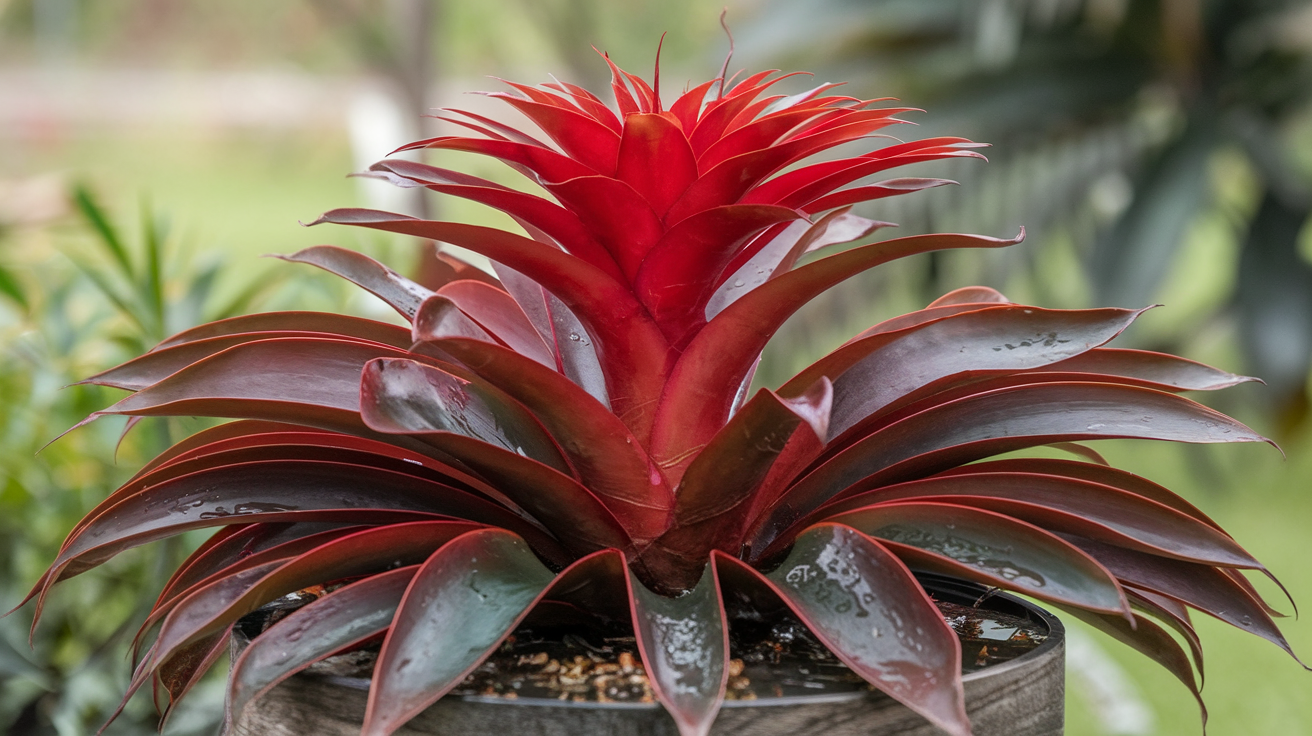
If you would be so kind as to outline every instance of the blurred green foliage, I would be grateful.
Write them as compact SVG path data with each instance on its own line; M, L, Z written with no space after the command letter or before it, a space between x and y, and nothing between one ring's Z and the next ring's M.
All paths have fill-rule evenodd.
M223 266L217 257L189 260L164 218L144 204L135 236L129 239L88 189L79 185L69 195L76 219L55 236L64 253L22 273L7 267L0 332L0 482L0 602L6 609L17 603L53 557L67 531L84 514L130 476L143 461L200 426L195 421L148 419L124 437L125 423L108 419L78 430L42 449L45 444L85 417L115 400L120 392L91 386L64 386L145 351L165 337L193 325L247 311L277 285L271 272L251 280L234 297L215 299L214 286ZM0 621L0 729L12 734L82 734L97 729L116 705L127 683L126 646L152 602L153 592L174 569L193 540L167 542L123 559L52 596L29 649L24 641L32 607ZM133 703L112 733L140 732L155 726L152 708L145 702ZM181 718L172 733L210 732L215 714L203 710Z

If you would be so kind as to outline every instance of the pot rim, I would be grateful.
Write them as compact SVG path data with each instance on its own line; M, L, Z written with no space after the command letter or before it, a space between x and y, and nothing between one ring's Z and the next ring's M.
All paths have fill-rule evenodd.
M1034 603L1012 594L996 590L990 594L985 586L950 576L917 572L916 577L932 592L968 599L975 599L985 593L989 600L1000 600L1022 610L1048 627L1048 636L1039 646L1014 659L967 673L962 676L963 684L988 676L1002 675L1018 667L1024 667L1059 646L1064 639L1064 626L1056 616ZM514 706L612 710L654 710L664 708L660 703L605 702L560 700L553 698L510 698L480 695L447 695L442 698L453 698L470 703ZM724 700L722 708L784 707L801 705L846 703L862 699L880 691L851 691L851 692L760 698L749 700ZM372 681L368 678L300 673L324 683L367 692Z

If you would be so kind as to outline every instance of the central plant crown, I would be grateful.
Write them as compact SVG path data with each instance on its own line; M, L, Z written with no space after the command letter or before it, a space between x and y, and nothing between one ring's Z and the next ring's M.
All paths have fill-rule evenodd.
M330 270L372 292L407 318L407 327L331 314L281 311L215 322L174 336L144 356L87 380L134 392L99 415L211 415L237 419L178 443L85 517L30 598L132 546L193 529L221 527L168 582L142 632L159 626L136 671L131 690L153 680L169 711L224 650L234 621L272 600L316 585L333 587L253 640L229 674L228 717L238 719L252 700L313 661L381 639L363 732L387 735L458 684L543 600L565 601L600 615L631 620L652 690L687 736L707 733L726 692L730 609L745 600L781 600L856 673L953 735L969 734L962 693L960 644L910 570L945 573L1039 598L1093 624L1163 664L1196 694L1202 662L1187 608L1200 610L1289 648L1243 571L1265 569L1192 504L1146 479L1109 467L1080 441L1118 436L1206 443L1262 440L1244 425L1177 395L1250 380L1165 354L1106 347L1142 310L1052 310L1013 304L991 288L965 288L867 330L774 390L747 391L765 343L800 306L850 276L899 258L945 248L995 248L1019 241L970 235L922 235L869 242L884 223L850 214L851 205L950 183L933 178L869 179L906 163L978 155L966 139L945 137L902 143L875 134L907 110L834 94L829 83L792 96L772 94L774 71L700 84L666 105L653 85L610 64L617 112L584 89L561 82L494 94L531 120L549 141L473 113L453 111L443 118L480 136L444 136L407 145L497 157L543 190L538 196L451 170L393 158L373 165L370 175L485 204L511 216L523 233L361 209L332 210L318 221L375 228L455 244L492 259L494 276L444 254L419 284L351 250L319 245L286 258ZM1080 457L976 460L1048 444ZM858 140L874 150L847 158L811 158ZM1182 635L1188 655L1162 626Z

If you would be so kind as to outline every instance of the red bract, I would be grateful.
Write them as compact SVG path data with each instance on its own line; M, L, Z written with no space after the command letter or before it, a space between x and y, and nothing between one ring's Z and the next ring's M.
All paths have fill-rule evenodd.
M287 312L235 318L179 334L144 356L88 380L135 391L100 415L211 415L239 420L197 434L166 452L80 522L32 596L133 546L200 527L222 528L169 581L150 619L159 633L142 655L132 689L154 678L173 704L212 661L237 618L276 598L318 583L351 581L273 626L233 665L229 718L278 681L322 658L384 634L363 733L386 735L455 686L543 599L577 600L583 582L627 600L651 686L687 736L707 733L724 695L728 653L724 590L771 589L855 672L951 734L969 734L962 698L960 645L908 568L941 572L1036 597L1090 622L1161 662L1197 694L1191 659L1147 615L1196 641L1185 607L1199 609L1289 648L1242 571L1264 568L1201 512L1163 487L1106 465L1078 442L1109 437L1229 443L1263 440L1242 424L1177 395L1251 380L1168 355L1104 347L1141 313L1123 309L1052 310L1013 304L989 288L964 289L866 331L775 390L746 391L765 342L804 303L848 277L898 258L945 248L1000 248L1021 240L945 233L863 242L885 224L849 214L850 204L946 184L938 179L862 180L911 162L978 155L970 141L951 137L888 145L877 134L905 110L829 93L831 84L791 97L768 92L781 77L762 72L731 86L712 79L665 106L656 89L611 65L619 113L574 85L518 86L497 95L533 121L550 143L474 114L450 112L482 137L439 136L404 147L468 151L501 159L546 191L538 197L467 175L399 159L374 164L373 175L482 203L511 215L526 234L361 209L332 210L318 221L374 228L452 243L491 258L497 279L447 257L443 282L418 284L357 253L322 245L287 258L331 271L376 294L411 322L411 329L329 314ZM976 463L993 455L1048 445L1070 448L1085 460L1013 459ZM875 147L861 156L802 162L852 141Z

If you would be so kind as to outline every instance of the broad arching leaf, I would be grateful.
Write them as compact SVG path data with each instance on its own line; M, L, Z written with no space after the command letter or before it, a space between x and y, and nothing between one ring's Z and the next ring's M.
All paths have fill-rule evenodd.
M554 581L567 586L611 552L583 558L556 577L538 561L523 541L503 530L489 529L466 534L441 548L424 562L412 579L397 610L377 661L362 733L368 736L387 736L463 680L511 632L537 602L549 594Z
M723 700L728 674L729 637L718 577L714 564L707 563L699 580L686 592L674 598L650 591L633 574L629 575L629 599L637 642L653 691L675 720L681 736L706 736Z
M883 545L851 528L838 524L821 524L801 534L789 555L775 571L765 576L731 556L716 552L717 565L734 568L765 581L838 658L876 687L954 736L970 735L961 680L961 649L958 639L908 569Z
M333 591L297 610L256 637L233 663L228 682L225 718L229 728L239 722L247 704L265 694L275 685L311 664L350 646L377 636L390 626L395 612L418 567L410 566L368 577Z
M1047 601L1060 602L1106 613L1128 615L1129 607L1122 589L1111 573L1090 556L1068 542L1037 527L990 511L930 502L905 502L864 508L826 518L827 522L850 526L883 542L907 564L1027 594Z

